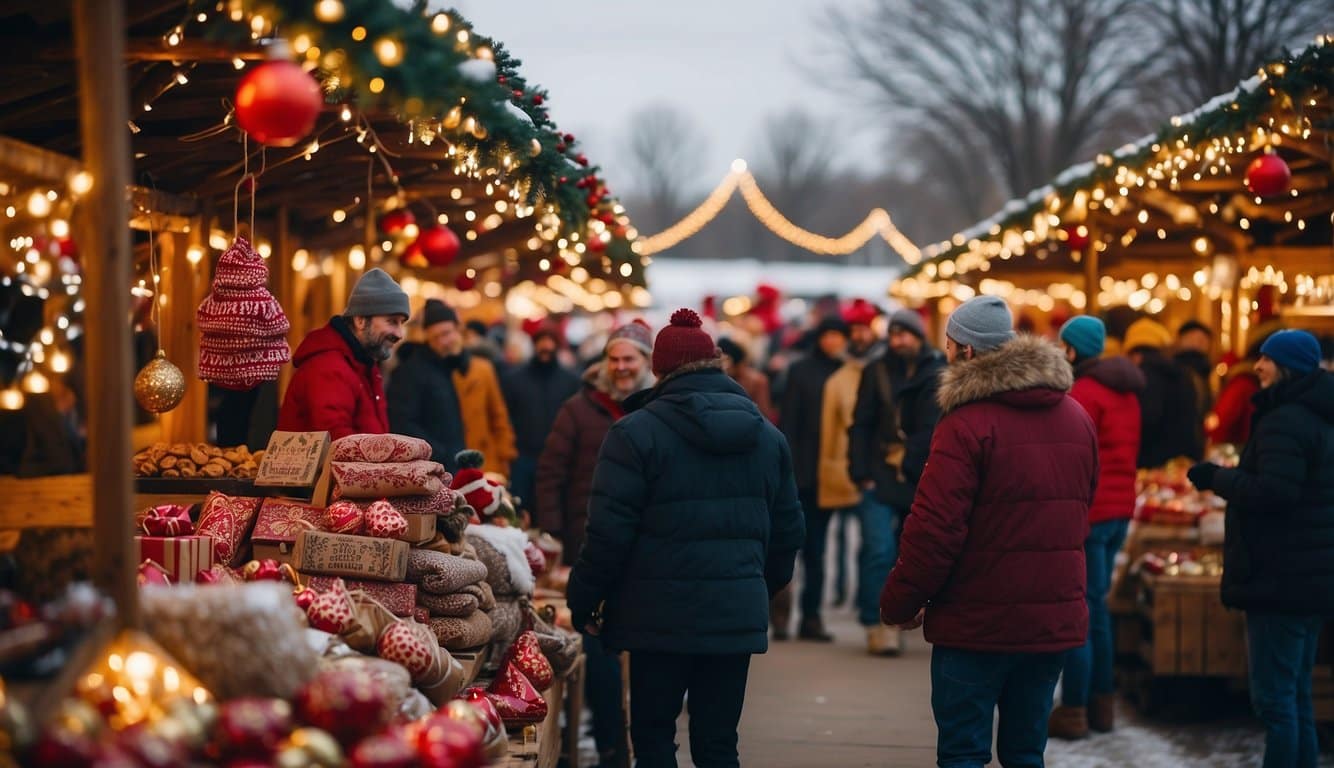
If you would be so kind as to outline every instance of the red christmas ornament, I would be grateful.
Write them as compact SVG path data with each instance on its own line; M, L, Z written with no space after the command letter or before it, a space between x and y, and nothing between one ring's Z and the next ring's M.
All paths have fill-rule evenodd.
M454 284L457 290L462 291L470 291L474 289L476 285L476 278L463 273L459 275L455 278Z
M602 240L601 237L593 237L588 241L587 246L588 250L593 253L600 253L606 250L607 243Z
M615 239L626 239L628 235L628 227L619 225L612 228L612 234Z
M295 144L311 132L319 115L323 101L320 87L313 77L292 61L277 60L266 62L252 69L240 80L235 95L235 108L238 124L255 140L267 145L287 147Z
M603 211L598 213L595 218L604 223L610 225L615 222L615 214L610 211Z
M380 730L389 722L393 714L390 707L386 687L368 672L357 668L336 668L323 671L296 695L296 708L303 722L328 732L345 745L350 745Z
M512 92L512 96L516 99L522 99L524 95L523 91L515 88Z
M379 226L384 233L391 235L396 234L403 231L407 226L415 223L415 217L409 209L401 208L386 213L380 218Z
M497 729L503 728L503 721L493 702L485 690L477 687L470 687L457 697L472 706L487 726Z
M578 164L582 166L588 166L588 161L587 156L581 153L577 155L575 159Z
M573 133L566 133L563 137L566 144L573 144L576 139Z
M496 709L507 726L519 725L540 722L545 719L548 713L548 705L525 675L511 662L503 665L501 670L489 688L490 697Z
M1067 236L1067 243L1072 250L1079 251L1083 251L1089 244L1090 240L1088 228L1081 224L1080 225L1066 226L1064 230Z
M1244 179L1246 187L1252 194L1262 197L1272 197L1286 194L1291 186L1291 171L1287 163L1275 153L1266 153L1256 158L1247 168Z
M507 77L503 75L497 76L497 82L502 85L507 83Z
M241 698L224 702L219 712L217 731L225 749L232 753L244 756L270 755L292 728L292 713L290 705L285 700L265 698Z
M554 673L549 661L542 653L537 636L531 629L519 634L508 650L504 662L514 664L528 679L537 690L542 691L550 687L554 678Z
M442 713L429 718L418 735L418 757L423 768L481 768L486 762L480 735L477 730L467 724L453 719Z
M562 142L555 144L556 151L562 153L566 151L567 145Z
M433 266L446 266L454 261L460 250L461 244L458 237L448 228L441 226L434 226L421 232L416 243L420 248L421 253L427 263Z
M57 241L58 251L61 256L71 258L77 257L78 251L77 245L72 238L65 238Z

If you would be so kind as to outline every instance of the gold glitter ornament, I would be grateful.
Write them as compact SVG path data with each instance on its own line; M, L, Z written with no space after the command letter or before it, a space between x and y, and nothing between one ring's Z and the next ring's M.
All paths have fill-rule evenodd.
M185 393L186 384L183 372L167 359L164 350L158 350L155 358L142 368L136 376L134 383L134 394L140 406L152 413L162 413L172 410L181 402Z

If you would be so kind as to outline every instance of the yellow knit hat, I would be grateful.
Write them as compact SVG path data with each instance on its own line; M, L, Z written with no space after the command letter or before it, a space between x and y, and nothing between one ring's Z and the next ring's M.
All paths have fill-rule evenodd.
M1157 349L1165 348L1171 345L1173 341L1171 333L1164 325L1148 317L1137 320L1131 324L1127 330L1123 342L1123 350L1132 351L1138 347L1149 347Z

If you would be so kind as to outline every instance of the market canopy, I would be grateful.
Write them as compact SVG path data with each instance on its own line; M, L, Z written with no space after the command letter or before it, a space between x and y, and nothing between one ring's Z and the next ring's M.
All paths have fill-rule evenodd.
M1331 164L1331 132L1334 126L1330 95L1334 82L1334 38L1323 36L1303 51L1269 63L1254 77L1190 113L1172 118L1159 132L1062 172L1053 182L1005 205L996 215L925 249L923 262L894 285L893 292L909 302L947 295L965 298L976 290L994 294L999 283L1020 284L1082 309L1128 302L1137 307L1162 300L1148 289L1162 291L1157 276L1169 268L1185 273L1170 290L1189 300L1191 290L1209 289L1212 299L1239 284L1270 282L1285 291L1290 286L1300 302L1318 297L1328 304L1333 286L1317 287L1316 277L1334 272L1330 213L1334 208L1334 175Z

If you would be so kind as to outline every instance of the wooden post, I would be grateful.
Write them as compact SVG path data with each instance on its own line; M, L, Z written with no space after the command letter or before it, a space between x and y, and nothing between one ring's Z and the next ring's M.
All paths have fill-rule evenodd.
M104 0L75 0L73 7L80 108L80 126L84 168L93 177L93 187L81 203L79 219L80 245L86 254L84 294L88 317L98 320L87 324L86 369L91 380L86 388L88 400L89 469L96 492L93 499L95 555L94 581L114 599L121 625L135 627L140 624L132 534L131 389L134 375L128 318L132 262L127 191L131 178L129 134L124 128L128 119L128 91L124 61L125 31L124 3Z
M298 334L300 330L296 314L298 308L295 300L294 283L296 279L292 266L294 250L290 234L290 209L284 205L277 210L277 240L275 252L269 262L270 283L274 297L287 315L291 324L288 336L289 347L294 351L301 338ZM293 368L290 364L283 366L280 370L278 382L278 403L282 403L289 382L293 374Z
M200 339L195 310L203 299L201 270L207 270L207 264L191 265L188 256L190 247L201 247L197 242L201 228L197 222L188 234L164 233L158 234L162 284L169 303L161 309L162 321L158 330L168 358L185 372L186 386L185 396L176 408L162 415L162 439L168 443L203 442L207 434L207 385L196 376L196 363Z
M1083 255L1084 277L1084 290L1086 297L1086 303L1083 312L1089 315L1097 315L1099 310L1098 299L1100 288L1099 281L1100 277L1099 272L1100 253L1096 242L1090 233L1090 243Z

